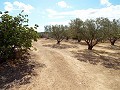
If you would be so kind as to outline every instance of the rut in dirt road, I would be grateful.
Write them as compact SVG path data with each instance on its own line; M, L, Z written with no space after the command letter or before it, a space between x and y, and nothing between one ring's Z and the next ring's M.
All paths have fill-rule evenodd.
M84 89L82 88L86 89L86 87L85 83L81 82L83 80L79 79L78 75L76 75L72 68L67 62L63 56L59 53L54 51L52 51L44 47L40 46L39 45L39 49L38 47L36 53L41 55L38 56L42 56L39 58L41 58L40 63L41 61L42 60L44 64L46 64L47 67L45 71L43 69L43 72L41 72L41 78L37 78L37 82L40 84L36 87L38 87L42 89L43 86L45 90L49 89L52 90L75 90L73 89L77 90ZM41 87L38 86L40 85Z
M41 39L36 42L33 43L34 48L37 48L34 50L30 51L31 55L31 60L39 64L42 64L43 66L44 67L34 68L34 72L38 75L31 77L30 82L29 84L21 85L17 87L13 87L13 88L9 90L17 90L19 87L19 90L119 90L120 86L120 74L119 70L117 70L106 68L99 64L100 65L93 65L89 63L83 62L81 62L74 57L72 52L71 51L71 50L75 50L76 52L79 48L79 50L83 50L85 47L86 49L85 45L75 47L68 49L62 49L47 47L43 46L49 44L53 45L53 43L51 40L47 40ZM63 43L69 45L71 45L67 42ZM73 47L73 44L72 45Z
M54 49L42 46L42 44L36 44L38 43L38 42L33 45L37 48L36 55L39 57L36 57L41 59L36 59L36 60L45 64L46 66L46 68L42 70L42 71L38 77L37 81L36 81L38 85L35 87L39 88L39 90L75 90L119 90L119 75L116 75L116 77L113 76L115 75L112 69L110 72L109 69L107 69L101 66L97 66L91 65L87 63L80 62L73 57L70 56L68 50L66 50ZM115 73L120 73L116 71L115 71ZM41 41L39 42L41 43Z

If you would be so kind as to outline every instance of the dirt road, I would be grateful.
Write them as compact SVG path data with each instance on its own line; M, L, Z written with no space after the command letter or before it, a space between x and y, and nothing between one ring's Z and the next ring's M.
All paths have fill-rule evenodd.
M117 70L106 68L100 65L93 65L88 63L82 62L73 57L72 53L67 49L55 49L48 47L44 47L43 44L47 43L49 43L43 40L38 40L40 41L36 42L33 44L36 49L31 52L34 60L39 63L43 63L45 65L43 69L39 68L35 69L38 75L32 78L31 83L26 85L21 86L19 89L22 90L120 90L120 71L118 70ZM85 48L84 46L83 48Z

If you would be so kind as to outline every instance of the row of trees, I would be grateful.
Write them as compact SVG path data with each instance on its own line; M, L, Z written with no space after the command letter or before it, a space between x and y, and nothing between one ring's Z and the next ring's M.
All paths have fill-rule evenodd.
M30 27L28 26L28 22L29 20L27 19L28 15L22 15L22 11L19 15L15 16L8 15L10 14L7 12L3 12L5 13L0 12L1 16L0 14L0 62L3 62L7 60L12 60L22 56L22 54L20 54L23 50L26 51L32 46L32 40L36 41L38 37L38 35L36 31L35 30L38 26L39 25L35 25L35 27ZM19 54L18 55L21 55L19 56L17 56L17 53L19 52Z
M116 41L120 38L120 20L113 19L111 22L108 18L104 18L102 17L100 18L92 19L88 19L85 21L80 20L82 19L77 18L73 20L71 20L68 26L64 25L66 26L60 25L49 25L45 26L45 31L48 35L48 36L53 38L57 40L57 44L60 44L61 41L66 38L68 40L70 38L78 40L79 43L82 40L84 40L88 46L88 49L91 50L92 50L93 47L99 42L103 40L109 40L111 43L111 45L114 45Z

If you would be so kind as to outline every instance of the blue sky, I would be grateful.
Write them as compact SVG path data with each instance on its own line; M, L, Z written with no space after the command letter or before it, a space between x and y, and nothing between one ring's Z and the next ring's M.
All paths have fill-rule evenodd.
M117 19L120 18L120 0L0 0L0 11L9 11L11 15L16 15L21 12L20 11L24 10L24 13L29 15L29 25L32 26L35 24L38 24L39 26L38 30L36 31L44 31L44 25L55 24L67 24L69 23L71 19L80 18L83 20L85 20L91 18L93 19L99 17L108 17L109 19L113 19L113 18Z

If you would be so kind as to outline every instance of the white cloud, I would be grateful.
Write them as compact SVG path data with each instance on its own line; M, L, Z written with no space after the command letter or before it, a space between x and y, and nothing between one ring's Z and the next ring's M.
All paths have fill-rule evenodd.
M13 6L10 2L6 2L4 3L5 5L4 9L7 11L12 11L13 10Z
M6 2L4 3L5 5L4 9L7 11L20 10L22 11L23 9L25 13L30 13L31 10L35 8L34 7L28 4L27 5L21 2L15 1L13 3L9 2Z
M29 5L30 4L27 5L21 2L16 1L12 4L16 6L17 6L19 10L24 10L24 12L30 13L30 10L34 9L33 6Z
M65 1L61 1L57 3L58 6L62 8L71 8L71 6L69 6Z
M51 11L54 11L55 13L50 12L46 11L48 12L48 17L51 18L57 18L61 17L66 18L64 17L71 18L77 18L78 17L82 19L83 20L91 18L94 18L92 19L99 17L106 17L110 19L116 18L114 19L116 19L120 18L120 5L114 5L116 6L112 5L111 6L103 8L97 9L90 8L90 9L76 10L64 12L58 12L51 9Z
M44 32L44 26L42 25L40 25L37 29L36 31L40 32Z
M55 16L59 13L58 12L54 10L50 9L46 9L46 10L49 14L48 13L48 17L53 19L64 18L64 16L60 16L54 17Z
M55 14L58 13L54 10L50 9L46 9L47 12L51 14Z
M0 22L2 22L2 19L0 17Z
M69 21L63 21L59 22L49 22L48 25L54 25L58 24L59 25L68 25Z
M108 1L110 0L100 0L101 4L104 5L111 6L112 4Z

